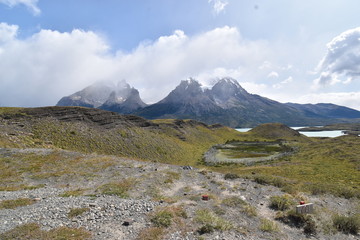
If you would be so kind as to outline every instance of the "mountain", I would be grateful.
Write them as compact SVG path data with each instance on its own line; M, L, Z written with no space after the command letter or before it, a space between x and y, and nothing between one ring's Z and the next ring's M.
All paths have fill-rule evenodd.
M189 79L181 81L180 85L175 88L169 95L159 102L144 108L139 111L135 112L135 114L149 119L168 118L179 118L184 119L189 118L204 121L209 117L213 118L220 119L223 113L223 109L215 103L207 91L204 91L200 83L193 79ZM216 121L212 122L216 124Z
M135 114L149 119L166 118L190 118L204 122L209 124L220 123L231 127L255 125L268 122L279 122L298 125L307 120L299 110L281 103L256 95L251 94L241 87L239 83L234 79L230 78L222 78L210 89L203 89L200 83L193 79L182 81L169 95L159 102L135 112Z
M290 106L299 110L303 112L307 117L328 118L360 118L360 112L356 110L349 108L328 103L310 104L302 104L290 103L286 103L286 105Z
M237 80L227 77L218 80L214 86L208 89L203 87L199 82L192 78L181 81L179 85L162 100L154 104L148 106L141 100L138 90L132 87L124 81L120 82L116 85L111 85L103 83L97 83L67 97L62 98L57 105L60 106L80 106L98 108L124 114L134 114L149 119L192 119L201 121L207 124L214 124L218 123L232 127L252 127L264 123L278 122L291 126L303 126L326 125L334 123L349 123L360 122L360 112L356 110L332 104L300 104L290 103L284 104L255 94L251 94L241 87Z
M87 87L82 90L71 95L63 98L57 103L57 106L81 106L85 107L98 108L111 111L127 114L135 111L146 106L147 106L141 99L138 90L137 90L124 81L121 81L116 84L108 82L99 82Z

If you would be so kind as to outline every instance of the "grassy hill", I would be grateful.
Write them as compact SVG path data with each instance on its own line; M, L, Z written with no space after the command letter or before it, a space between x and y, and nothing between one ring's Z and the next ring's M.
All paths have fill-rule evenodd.
M150 121L134 116L127 116L96 109L73 107L50 107L46 108L23 109L19 108L0 108L0 147L41 148L57 148L88 153L94 153L113 155L158 162L177 164L194 164L202 158L202 153L213 145L242 135L231 128L219 126L210 126L191 120L160 120Z
M314 234L319 239L355 239L360 231L359 199L360 195L360 138L356 136L344 136L336 138L308 138L282 124L264 124L246 133L239 133L233 129L217 125L208 125L192 120L157 120L149 121L139 117L122 115L102 110L77 107L48 107L44 108L0 108L0 190L3 196L0 206L3 224L0 228L0 239L92 239L118 239L120 233L126 239L168 239L179 234L195 239L213 239L218 236L223 239L290 239L300 240ZM249 165L230 163L207 166L203 160L203 156L212 146L227 143L274 143L293 151L290 155ZM119 209L129 217L135 212L128 209L127 201L140 206L134 226L123 226L124 216L118 216ZM293 212L299 200L314 202L316 211L312 214L298 215ZM40 228L53 221L61 221L62 227ZM197 169L182 168L177 165L192 165ZM42 217L37 220L33 216L41 212ZM210 200L202 200L205 194ZM15 215L9 215L9 207ZM78 216L69 216L76 211ZM245 156L253 155L246 151Z
M211 126L192 120L157 120L149 121L139 117L128 115L122 115L102 110L77 107L48 107L46 108L0 108L0 147L11 148L43 148L62 149L86 153L93 153L119 156L133 159L179 165L189 165L208 168L225 173L233 173L252 178L266 184L273 184L281 187L288 192L307 191L314 193L330 193L344 197L360 196L360 161L360 139L355 136L345 136L332 139L310 138L304 136L282 124L263 124L246 133L240 133L232 129L218 125ZM206 166L202 160L203 154L213 146L230 140L241 141L270 141L279 139L286 141L288 145L297 150L291 155L280 159L251 166L246 166L239 164L222 164L215 167Z

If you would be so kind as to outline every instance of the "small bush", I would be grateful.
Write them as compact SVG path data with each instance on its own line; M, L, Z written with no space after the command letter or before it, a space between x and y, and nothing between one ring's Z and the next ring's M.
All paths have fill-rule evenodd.
M270 176L258 175L260 176L256 176L254 179L255 182L262 185L272 185L278 187L285 187L287 185L286 181L282 178L278 177L274 177Z
M197 230L200 235L208 233L210 233L214 232L214 226L210 224L206 224L204 225Z
M253 217L257 216L257 213L256 208L248 204L244 206L243 207L241 211L249 217Z
M335 215L333 218L333 224L335 228L339 231L343 232L347 234L357 234L360 230L360 215L347 216Z
M88 208L74 208L70 209L70 210L68 214L68 217L71 218L81 215L86 212L91 210Z
M218 216L209 210L207 209L200 209L196 211L195 221L201 224L207 225L207 224L213 227L214 229L223 231L228 230L232 228L232 224L229 222Z
M261 223L259 228L261 231L268 232L277 232L279 231L279 227L278 226L275 222L268 219L261 219Z
M159 240L163 239L164 232L163 228L155 227L151 227L153 228L147 228L141 231L138 237L137 236L137 240Z
M224 179L226 180L230 180L239 178L240 177L236 174L232 173L227 173L224 175Z
M67 191L60 195L60 197L70 197L81 196L84 192L84 190L82 189L78 189L74 190L71 190Z
M91 239L91 233L81 228L75 228L61 227L50 230L49 232L41 230L40 226L35 223L27 223L29 224L24 224L16 227L4 233L0 234L0 240L26 239L47 240L51 239L58 240L64 240L62 239L71 240L84 240Z
M222 202L223 205L230 207L240 207L247 204L245 201L240 198L236 196L232 196L232 197L225 198Z
M167 210L163 210L156 213L155 214L151 219L151 222L157 227L168 227L171 225L173 217L173 213Z
M114 195L118 196L122 198L127 198L128 196L128 192L134 185L135 184L133 180L129 179L126 179L121 182L117 182L105 184L99 187L98 189L102 194L109 195Z
M270 199L270 203L269 207L275 210L279 210L283 211L289 209L294 203L294 202L289 195L284 195L280 196L272 196Z
M316 224L314 220L310 217L308 217L308 219L306 221L303 230L304 228L304 233L307 235L315 235L317 232Z
M6 200L0 201L0 209L14 209L18 207L30 205L35 203L35 201L29 198L20 198L18 199L10 200Z
M277 214L276 220L282 221L284 223L290 226L299 228L303 228L303 230L306 235L314 235L317 233L317 229L316 224L314 220L311 215L305 214L296 213L296 211L295 210L291 210L285 213L281 212Z

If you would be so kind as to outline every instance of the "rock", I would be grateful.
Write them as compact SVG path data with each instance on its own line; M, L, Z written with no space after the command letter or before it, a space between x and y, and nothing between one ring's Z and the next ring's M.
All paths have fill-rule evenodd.
M132 225L134 221L131 219L127 219L123 221L125 222L122 223L123 226L127 226Z

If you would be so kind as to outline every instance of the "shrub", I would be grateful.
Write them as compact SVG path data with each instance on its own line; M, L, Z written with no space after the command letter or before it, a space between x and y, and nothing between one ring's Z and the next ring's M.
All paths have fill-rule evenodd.
M242 212L245 214L249 217L253 217L258 215L257 214L256 208L248 204L244 206L243 205Z
M276 220L282 221L284 223L290 226L296 227L299 228L303 228L305 234L308 235L312 235L316 234L317 230L316 224L314 220L311 215L305 214L296 213L296 211L295 210L291 210L286 213L281 212L277 214Z
M35 203L35 201L29 198L21 198L17 199L11 200L6 200L0 201L0 209L12 209L23 206L31 205L31 204Z
M0 234L0 240L26 239L47 240L51 239L60 240L64 239L69 240L84 240L91 239L91 233L84 229L80 228L75 228L61 227L53 229L48 232L42 230L38 224L34 223L30 223L26 224L20 225L4 233Z
M195 221L199 223L204 225L208 225L212 226L215 230L219 230L223 231L228 230L232 228L232 224L229 222L218 216L209 210L207 209L200 209L196 211Z
M84 192L84 190L82 189L78 189L74 190L71 190L67 191L60 195L60 197L66 197L81 196Z
M134 185L134 181L131 179L126 179L121 182L117 182L109 183L103 185L98 188L98 189L102 194L109 195L114 195L118 196L122 198L127 198L128 196L128 192Z
M343 232L347 234L351 233L352 234L356 234L359 232L360 228L360 215L347 216L335 215L333 218L333 224L335 228L339 231Z
M89 208L74 208L70 209L70 210L68 214L68 217L71 218L81 215L86 212L90 210Z
M210 233L214 232L214 226L210 224L206 224L204 225L197 230L200 235L208 233Z
M227 173L224 175L224 179L226 180L230 179L230 180L239 178L240 177L236 174L232 173Z
M261 231L268 232L277 232L279 231L279 227L278 226L275 222L268 219L261 219L261 223L259 228Z
M310 217L308 217L305 223L304 229L304 233L307 235L315 235L317 232L316 224L314 220Z
M155 214L151 219L151 222L157 227L168 227L171 225L173 217L173 213L167 210L163 210L156 213Z
M153 228L147 228L141 231L138 237L137 236L137 240L161 240L163 238L164 232L163 228L155 227L151 227Z
M222 204L223 204L229 207L240 207L247 204L244 200L236 196L232 196L232 197L225 198L222 202Z
M294 202L289 195L284 195L280 196L272 196L270 199L270 203L269 207L276 210L280 210L283 211L289 209L294 203Z

